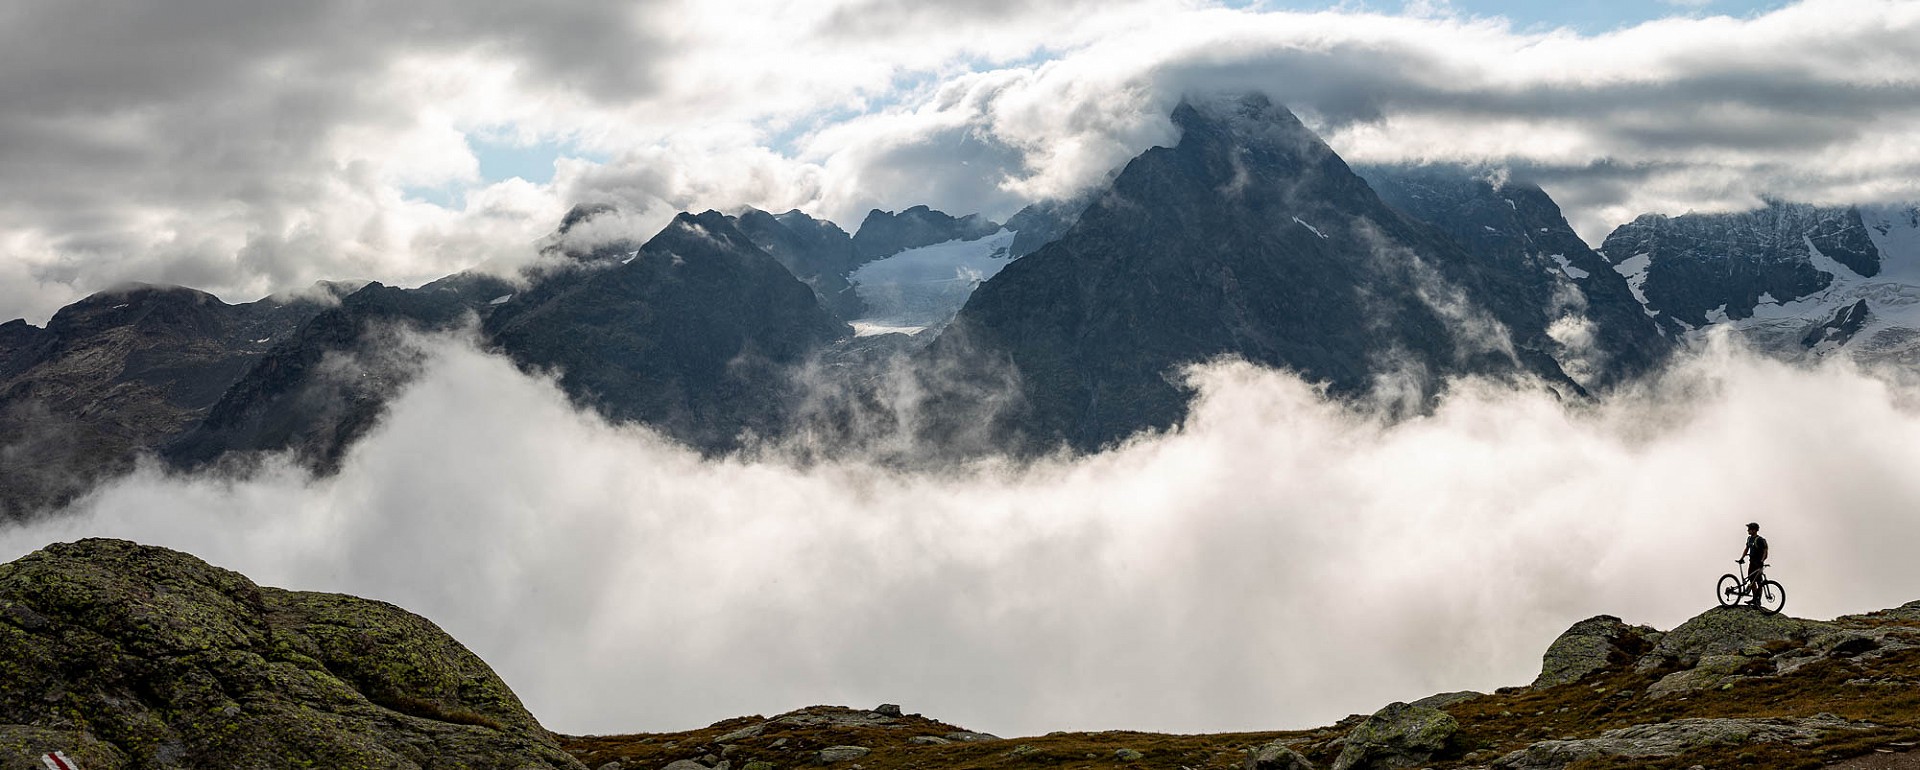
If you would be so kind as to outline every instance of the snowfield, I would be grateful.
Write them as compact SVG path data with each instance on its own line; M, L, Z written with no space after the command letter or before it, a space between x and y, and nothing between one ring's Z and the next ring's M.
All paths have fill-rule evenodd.
M1015 233L1004 228L995 234L973 240L956 240L908 250L863 265L848 276L855 290L869 308L869 315L851 322L859 336L889 333L916 333L948 323L980 283L991 277L1011 262L1009 252Z

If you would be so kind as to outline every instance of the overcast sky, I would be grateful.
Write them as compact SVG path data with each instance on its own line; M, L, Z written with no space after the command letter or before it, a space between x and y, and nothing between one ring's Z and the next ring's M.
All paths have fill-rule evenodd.
M1590 241L1639 213L1750 207L1762 193L1819 203L1920 198L1920 3L1858 0L1584 3L1220 3L1195 0L817 0L813 2L416 2L399 5L320 0L289 5L223 0L76 3L22 0L0 9L0 317L42 322L62 304L123 281L186 283L240 302L325 279L366 278L409 286L480 263L519 264L573 201L614 201L643 234L682 209L803 208L853 227L868 208L919 205L1004 217L1028 201L1073 191L1147 147L1175 139L1165 114L1187 90L1261 89L1292 107L1352 162L1469 161L1508 166L1548 187Z

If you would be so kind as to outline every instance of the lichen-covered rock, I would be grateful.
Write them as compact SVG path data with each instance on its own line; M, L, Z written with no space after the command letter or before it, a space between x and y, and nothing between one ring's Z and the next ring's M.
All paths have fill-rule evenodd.
M1688 669L1707 656L1745 654L1770 642L1787 641L1804 641L1839 629L1830 624L1765 613L1748 607L1719 607L1700 614L1665 635L1648 655L1650 662L1673 663Z
M1455 691L1431 695L1409 703L1413 706L1437 709L1443 709L1449 706L1486 695L1476 691Z
M84 732L17 725L0 725L0 767L42 768L39 756L58 751L86 770L119 770L130 766L125 755L116 747Z
M867 755L871 751L868 747L856 746L833 746L818 750L817 761L821 764L832 764L845 761L857 760Z
M1865 614L1842 616L1836 621L1891 621L1920 622L1920 600L1905 603L1899 607Z
M1836 731L1859 731L1877 727L1871 723L1850 721L1830 714L1822 714L1807 718L1753 719L1680 719L1665 723L1639 725L1605 732L1591 739L1543 741L1501 757L1493 766L1507 770L1558 770L1580 760L1599 757L1622 757L1632 759L1648 759L1674 756L1694 748L1711 745L1777 742L1805 745Z
M1601 615L1576 623L1553 642L1544 655L1541 672L1531 686L1541 688L1570 683L1599 671L1628 664L1640 657L1661 638L1659 632L1647 626L1630 626L1615 616Z
M560 748L486 664L427 620L388 604L345 596L261 588L241 575L174 551L116 540L92 539L48 547L0 567L0 726L0 764L31 760L37 748L12 737L66 733L68 755L91 751L100 756L82 766L295 768L583 768Z
M1655 699L1721 686L1745 673L1767 673L1751 671L1757 666L1771 670L1771 662L1766 658L1759 658L1740 655L1710 655L1700 659L1694 668L1668 674L1647 688L1646 696Z
M1257 748L1249 753L1244 766L1244 770L1313 770L1314 766L1309 760L1282 741L1276 740Z
M1387 770L1417 766L1447 752L1460 725L1453 717L1442 711L1396 702L1389 705L1369 717L1346 736L1343 750L1334 763L1333 770Z

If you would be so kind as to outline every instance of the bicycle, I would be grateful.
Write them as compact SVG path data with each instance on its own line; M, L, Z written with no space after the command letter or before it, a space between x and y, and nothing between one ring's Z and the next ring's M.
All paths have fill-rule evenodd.
M1766 578L1764 570L1767 564L1763 564L1759 582L1757 586L1741 575L1730 573L1722 576L1718 583L1718 599L1721 606L1726 607L1735 606L1752 597L1756 588L1760 591L1759 609L1768 614L1777 614L1783 608L1786 594L1784 588L1777 582ZM1744 560L1735 563L1744 565Z

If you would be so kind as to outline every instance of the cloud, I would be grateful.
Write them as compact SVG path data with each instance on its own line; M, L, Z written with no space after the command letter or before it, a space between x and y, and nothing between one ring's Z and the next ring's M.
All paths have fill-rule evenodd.
M1030 200L1073 193L1150 146L1176 138L1165 115L1184 92L1256 88L1293 107L1353 162L1463 161L1506 166L1546 185L1589 241L1638 214L1755 206L1762 194L1827 203L1920 197L1920 8L1891 0L1808 0L1755 18L1670 18L1591 37L1564 30L1517 31L1500 19L1464 17L1438 3L1412 14L1271 11L1186 0L1008 3L859 1L717 5L665 0L630 3L414 3L398 10L337 1L278 8L222 0L167 5L12 3L0 19L0 275L0 316L41 320L70 299L125 280L189 283L239 301L325 279L367 278L408 286L488 260L503 270L535 258L533 245L575 201L621 201L640 230L658 229L679 209L802 208L850 224L871 208L921 204L1003 218ZM563 157L547 185L481 179L475 140L564 146L590 159ZM465 191L461 206L423 202L419 189Z
M1668 628L1709 606L1712 581L1732 567L1748 520L1760 520L1775 547L1775 576L1791 589L1790 612L1817 618L1911 601L1920 451L1920 389L1835 364L1807 368L1755 359L1720 341L1639 390L1596 403L1562 403L1547 393L1461 382L1433 415L1391 423L1333 403L1287 374L1229 362L1195 370L1199 406L1184 428L1098 455L1018 467L994 463L907 472L857 461L704 460L639 428L611 426L571 408L559 390L456 338L417 340L428 368L330 480L271 463L251 477L177 477L146 470L94 493L67 517L0 531L0 559L55 541L104 534L185 549L269 585L349 592L395 602L436 621L494 665L550 728L574 733L668 730L817 703L889 703L1009 736L1061 729L1252 730L1311 726L1433 692L1530 682L1545 646L1572 622L1602 612Z

